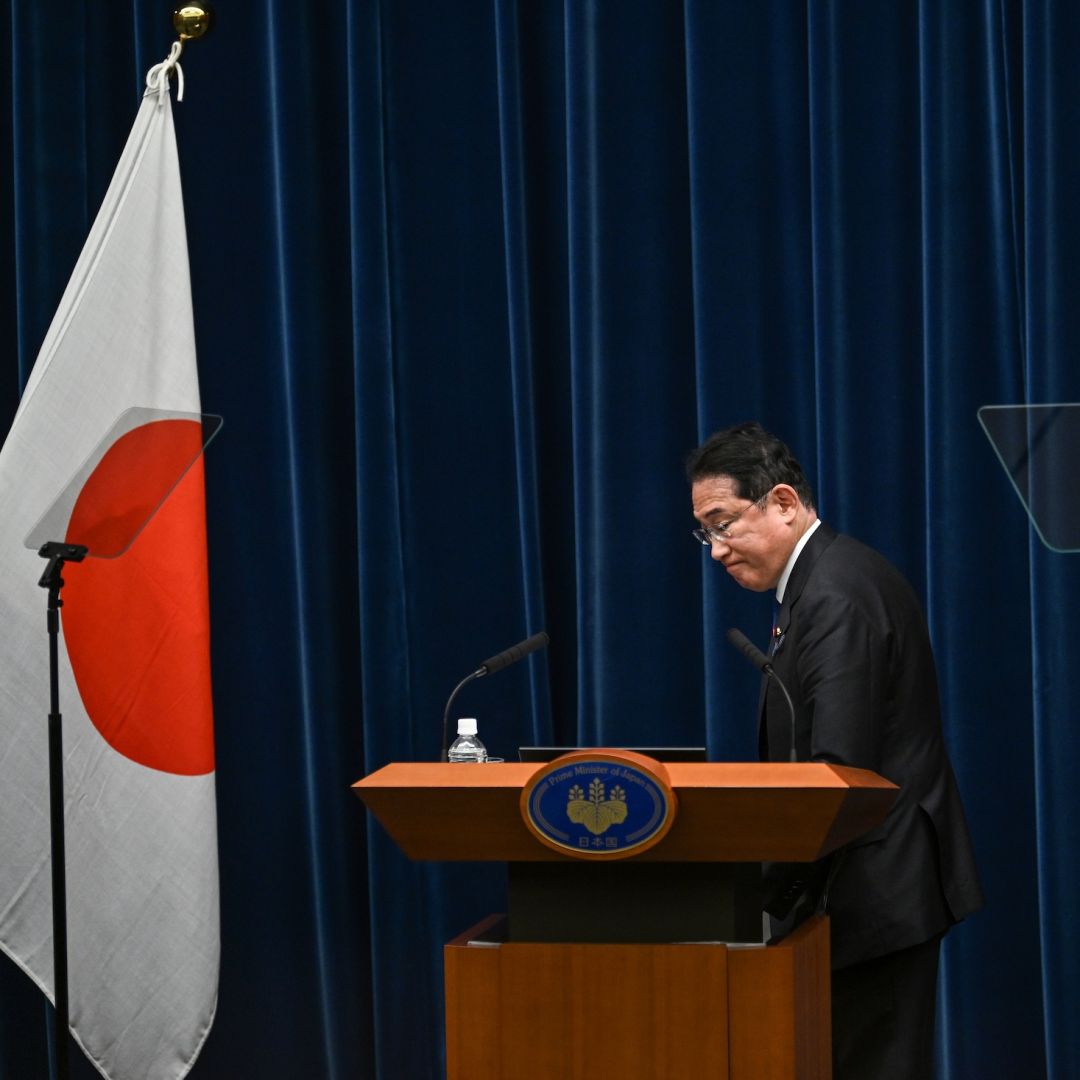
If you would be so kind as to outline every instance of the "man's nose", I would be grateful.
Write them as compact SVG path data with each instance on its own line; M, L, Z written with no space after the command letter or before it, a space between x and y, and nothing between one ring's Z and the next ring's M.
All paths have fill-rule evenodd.
M710 545L710 557L716 561L721 561L726 553L730 550L730 546L725 540L713 538Z

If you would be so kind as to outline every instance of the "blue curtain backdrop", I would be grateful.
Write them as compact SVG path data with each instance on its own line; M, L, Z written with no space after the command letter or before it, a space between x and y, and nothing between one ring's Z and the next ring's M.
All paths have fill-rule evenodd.
M490 752L511 755L520 743L706 743L717 759L752 759L757 676L721 640L730 624L765 635L769 598L743 594L694 545L681 459L709 430L755 416L785 437L809 469L826 520L882 549L912 579L926 606L940 668L949 743L974 833L989 904L946 939L939 1010L939 1077L1080 1077L1078 885L1080 668L1069 626L1080 592L1080 558L1043 549L975 419L981 404L1080 400L1080 8L1063 0L781 2L328 0L319 4L219 3L213 34L185 50L186 98L177 108L204 406L227 417L208 464L223 932L219 1016L193 1077L427 1078L442 1075L441 943L504 903L499 867L408 864L348 791L354 779L390 761L434 758L445 695L480 659L545 626L550 650L466 691ZM169 5L141 0L117 6L8 2L0 49L0 418L7 423L129 129L146 69L169 50ZM0 1078L45 1076L44 1005L28 979L0 963Z

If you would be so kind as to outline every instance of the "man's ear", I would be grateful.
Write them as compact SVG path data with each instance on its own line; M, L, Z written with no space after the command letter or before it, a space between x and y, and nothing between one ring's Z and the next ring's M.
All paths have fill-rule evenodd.
M793 516L801 505L801 501L794 488L786 484L777 484L772 491L773 498L785 517Z

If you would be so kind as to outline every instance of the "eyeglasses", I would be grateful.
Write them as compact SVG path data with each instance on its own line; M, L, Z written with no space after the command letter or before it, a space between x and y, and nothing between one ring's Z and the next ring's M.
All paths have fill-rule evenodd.
M692 536L703 546L710 547L715 542L729 542L732 538L729 534L730 528L748 511L755 506L762 508L770 492L766 494L757 498L727 521L719 524L705 526L692 530Z

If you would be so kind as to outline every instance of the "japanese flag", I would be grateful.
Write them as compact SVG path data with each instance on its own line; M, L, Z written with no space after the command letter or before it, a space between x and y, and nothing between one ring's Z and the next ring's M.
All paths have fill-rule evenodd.
M216 1004L219 950L218 888L203 474L199 459L124 554L65 566L60 651L60 706L63 718L70 1011L72 1033L102 1074L115 1080L150 1080L185 1076L208 1034ZM167 76L158 65L108 191L45 339L0 456L0 947L51 997L53 986L47 738L49 700L45 591L36 585L46 564L24 543L62 491L70 492L47 521L63 534L48 537L102 548L102 536L132 525L116 518L134 491L158 492L178 453L198 458L200 428L189 420L137 423L100 449L119 416L130 408L197 414L200 409L183 207Z

